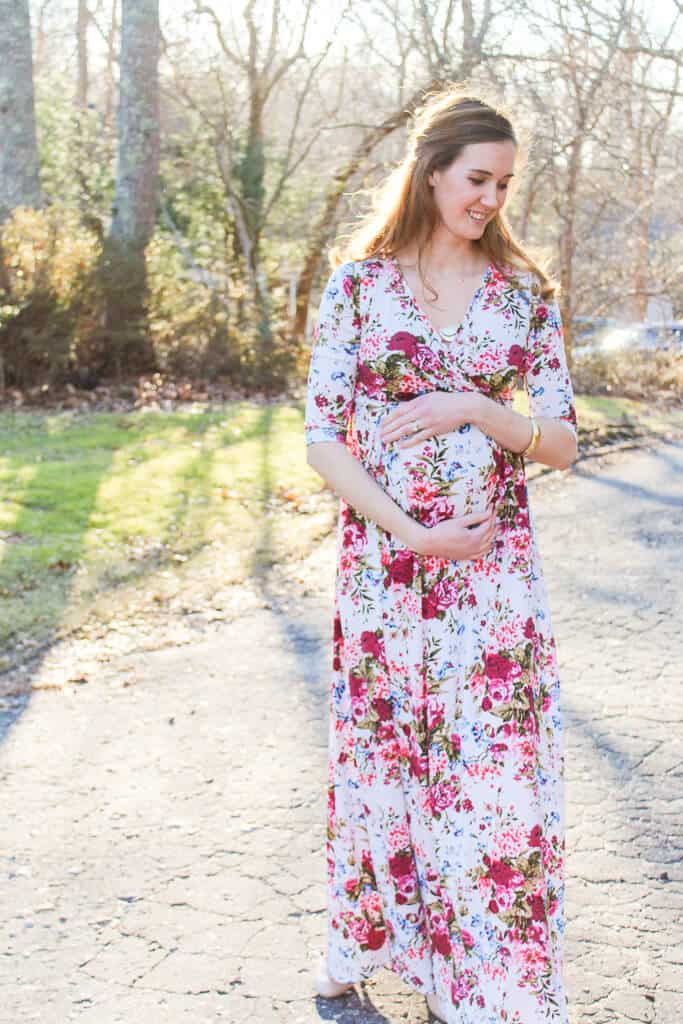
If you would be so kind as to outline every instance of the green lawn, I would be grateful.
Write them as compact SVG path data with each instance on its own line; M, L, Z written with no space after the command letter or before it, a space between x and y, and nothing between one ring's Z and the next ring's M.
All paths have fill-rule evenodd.
M191 576L194 566L213 567L223 584L241 579L280 559L301 557L331 526L330 501L320 500L321 481L306 463L302 432L303 405L294 403L259 404L245 401L210 407L198 406L175 412L143 411L115 414L1 412L0 502L0 656L19 640L29 647L47 642L77 624L107 595L135 592L172 570ZM663 419L648 412L646 405L627 400L578 397L579 422L587 427L627 418L661 429Z
M240 579L288 553L303 553L329 524L314 497L321 489L321 479L306 465L302 431L303 408L291 404L242 402L169 413L145 411L121 414L45 414L25 412L0 412L1 438L0 477L0 652L19 638L32 644L51 639L65 626L73 626L101 594L141 584L151 574L188 563L208 548L220 549L222 579Z

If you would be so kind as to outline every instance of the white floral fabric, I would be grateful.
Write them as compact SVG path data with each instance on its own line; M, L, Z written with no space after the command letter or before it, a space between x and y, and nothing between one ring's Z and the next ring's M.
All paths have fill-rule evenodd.
M337 981L357 982L386 965L422 994L435 991L449 1007L448 1024L568 1024L561 963L564 920L564 790L563 727L555 643L527 494L524 461L470 424L407 449L381 443L381 419L399 403L430 391L478 391L507 406L519 381L526 383L533 414L558 418L575 432L576 418L557 304L540 300L533 276L488 267L453 341L446 342L417 305L395 259L344 262L331 274L319 310L310 365L305 420L306 443L344 442L384 490L409 514L426 526L495 504L499 531L493 550L480 560L455 561L419 555L340 499L330 702L328 836L328 964Z

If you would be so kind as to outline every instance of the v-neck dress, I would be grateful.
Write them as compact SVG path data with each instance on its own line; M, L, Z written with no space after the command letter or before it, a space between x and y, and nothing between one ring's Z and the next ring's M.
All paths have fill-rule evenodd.
M555 643L526 485L524 460L469 423L405 449L381 441L382 418L400 403L432 391L477 391L508 407L518 382L526 385L533 415L556 417L575 433L576 417L557 304L540 300L534 275L488 267L453 340L445 341L418 306L393 258L343 262L330 276L319 309L310 364L305 417L306 443L342 442L395 502L424 526L495 505L499 533L491 552L479 560L451 560L420 555L340 498L329 707L330 712L327 856L328 900L327 954L330 973L340 982L357 982L386 965L422 994L435 991L448 1007L447 1024L568 1024L561 958L564 921L564 777L563 724Z

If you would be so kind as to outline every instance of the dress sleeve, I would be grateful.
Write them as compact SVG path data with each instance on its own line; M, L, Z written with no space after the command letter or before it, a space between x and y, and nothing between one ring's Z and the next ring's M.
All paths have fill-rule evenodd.
M562 320L558 304L555 300L544 301L532 295L526 357L525 381L531 414L559 419L577 436L577 421L573 389L565 355Z
M356 377L361 324L359 310L359 290L360 278L355 264L349 261L336 268L330 276L323 294L313 335L313 345L309 367L304 425L305 441L307 445L319 442L338 441L345 442L352 409Z

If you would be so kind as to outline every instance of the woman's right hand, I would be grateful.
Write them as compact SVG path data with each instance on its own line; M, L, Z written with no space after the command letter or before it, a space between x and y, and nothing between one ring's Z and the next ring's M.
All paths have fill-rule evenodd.
M495 536L496 519L495 510L492 506L486 513L475 513L443 521L430 528L423 527L418 542L417 550L419 554L452 560L479 559L491 550Z

